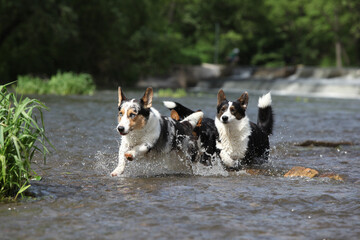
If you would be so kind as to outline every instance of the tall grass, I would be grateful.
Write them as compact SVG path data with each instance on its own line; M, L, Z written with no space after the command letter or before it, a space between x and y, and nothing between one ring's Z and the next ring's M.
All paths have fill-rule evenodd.
M29 182L30 178L36 178L37 174L32 170L30 165L36 151L43 155L44 159L48 150L45 144L49 142L45 134L42 110L47 109L46 105L35 99L26 98L17 100L15 94L7 92L6 85L0 85L0 199L8 197L13 197L16 199L19 195L23 196L24 191L30 187ZM36 115L40 116L40 121L37 120Z
M91 95L94 93L96 87L93 80L91 75L83 73L77 74L70 72L59 72L55 75L54 75L49 79L41 79L37 77L33 77L28 75L22 76L18 76L16 89L16 92L23 94L44 94L67 95L72 95L76 94Z

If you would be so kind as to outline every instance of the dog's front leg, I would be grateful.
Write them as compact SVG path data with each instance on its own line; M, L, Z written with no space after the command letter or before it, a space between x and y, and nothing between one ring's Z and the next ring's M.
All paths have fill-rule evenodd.
M221 160L225 166L230 167L228 168L233 168L237 167L237 161L232 159L230 155L224 150L221 150L220 152L220 156Z
M216 150L219 154L219 156L223 164L227 167L232 168L236 167L237 161L232 159L230 155L228 153L224 148L221 141L217 140L216 143Z
M119 157L118 155L119 160L118 164L114 171L111 174L112 177L121 175L124 171L126 163L126 160L124 156L124 153L126 150L125 144L121 144L119 148Z
M125 153L124 155L127 160L131 161L135 159L135 157L140 156L138 155L143 155L148 152L151 148L151 145L147 143L143 143L145 144L138 145L133 148Z

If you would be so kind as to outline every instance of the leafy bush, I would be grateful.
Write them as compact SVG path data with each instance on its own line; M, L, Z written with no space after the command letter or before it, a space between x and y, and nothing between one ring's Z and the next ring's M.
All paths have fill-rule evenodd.
M90 74L75 74L71 72L67 72L63 73L59 72L56 75L52 76L49 82L48 81L49 90L51 94L62 95L67 95L80 94L89 95L93 94L95 90L95 86L92 78Z
M188 96L185 90L186 89L179 89L173 90L169 88L165 89L159 89L157 93L157 96L159 97L163 97L180 98Z
M37 77L33 77L28 75L24 76L19 76L17 80L17 86L16 91L21 94L45 94L47 93L48 83L44 80Z
M59 72L50 78L50 80L44 80L37 77L28 76L19 76L17 83L16 92L23 94L44 94L67 95L80 94L89 95L93 94L95 90L95 85L91 75L83 73L79 74L75 74L71 72L65 72L63 73Z
M27 98L18 100L14 94L8 92L5 85L0 85L0 199L7 197L13 197L17 198L19 194L22 195L25 190L30 187L29 182L30 177L38 177L36 173L32 170L30 165L35 152L41 153L45 157L48 150L45 145L46 142L50 144L44 133L44 126L42 114L42 109L47 109L45 105L36 99ZM41 120L39 124L34 113L37 112Z

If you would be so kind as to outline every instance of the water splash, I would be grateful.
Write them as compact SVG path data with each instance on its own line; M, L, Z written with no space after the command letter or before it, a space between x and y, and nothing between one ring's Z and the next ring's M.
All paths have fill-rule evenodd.
M93 167L96 172L100 174L110 174L112 168L113 169L114 169L116 165L118 156L116 153L109 153L106 151L97 151L95 155L95 162Z
M206 166L198 162L197 162L192 165L193 173L194 175L201 176L229 176L229 172L225 170L220 161L221 161L218 157L214 157L212 163L214 165L210 166Z

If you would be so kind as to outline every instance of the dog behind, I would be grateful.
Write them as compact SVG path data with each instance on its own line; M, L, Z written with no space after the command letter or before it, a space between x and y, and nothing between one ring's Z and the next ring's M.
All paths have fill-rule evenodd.
M200 142L200 149L201 153L200 162L203 164L208 166L212 164L216 155L216 139L218 138L218 134L214 122L214 120L206 117L204 117L201 122L201 124L198 124L194 129L194 134L199 138ZM164 106L171 110L171 116L176 119L177 118L172 116L174 116L174 112L178 115L180 120L185 118L196 112L188 108L177 102L168 101L164 101Z

